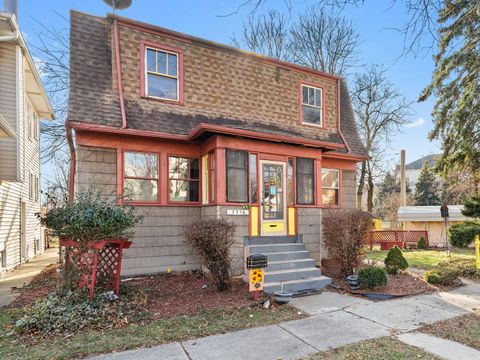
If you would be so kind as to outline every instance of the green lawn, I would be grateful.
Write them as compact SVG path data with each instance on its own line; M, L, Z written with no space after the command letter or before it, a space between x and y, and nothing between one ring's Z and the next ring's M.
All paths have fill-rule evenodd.
M172 318L160 319L144 324L133 324L120 328L100 332L92 331L77 334L70 337L54 336L44 339L32 339L27 336L11 335L11 325L17 311L0 309L0 359L71 359L91 355L151 346L163 343L189 339L252 327L267 325L305 317L303 314L299 314L297 309L289 306L282 306L275 309L266 310L261 308L219 309L204 310L194 315L178 315Z
M413 250L405 249L403 253L408 262L410 267L414 267L428 270L442 261L449 259L446 251L440 250ZM365 259L374 260L383 262L388 252L385 250L383 251L375 248L372 250L367 250L364 255ZM450 258L475 258L474 249L452 249L451 252Z
M440 358L428 353L419 348L407 345L393 338L385 337L377 339L365 341L349 345L332 350L320 352L305 359L310 360L406 360L417 359L436 360Z

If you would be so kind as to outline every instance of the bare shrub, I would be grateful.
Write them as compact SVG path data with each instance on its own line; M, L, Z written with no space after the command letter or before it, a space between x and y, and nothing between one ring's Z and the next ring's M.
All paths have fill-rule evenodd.
M347 276L352 274L355 268L358 268L361 258L361 252L363 243L368 231L372 230L372 216L368 213L357 210L340 210L333 210L328 212L323 216L322 225L322 230L324 242L330 261L338 264L342 276Z
M201 257L206 268L210 271L218 291L225 291L231 289L231 266L230 249L234 242L235 225L223 219L203 219L191 223L187 228L185 233L187 241Z

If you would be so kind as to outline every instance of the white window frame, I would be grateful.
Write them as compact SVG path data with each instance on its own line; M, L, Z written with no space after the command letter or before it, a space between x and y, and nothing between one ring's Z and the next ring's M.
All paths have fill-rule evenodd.
M324 168L321 169L322 175L322 185L321 183L322 189L322 205L329 206L340 206L340 181L341 183L340 174L340 170L338 169ZM336 190L338 191L337 200L337 204L331 205L333 204L324 204L323 201L323 189ZM325 172L336 172L337 174L337 183L338 183L337 187L333 187L327 186L323 183L323 173Z
M306 84L301 84L301 91L300 95L301 99L301 120L302 124L305 124L311 126L323 127L324 123L323 114L323 89L320 87L315 86ZM320 104L319 106L308 104L308 100L307 98L307 103L304 102L303 93L303 88L318 90L320 94ZM318 109L319 113L320 123L318 124L313 123L304 121L304 119L303 106L307 106L314 109Z
M148 97L167 101L178 102L180 101L180 89L179 62L180 54L175 52L149 46L145 46L144 57L144 70L145 95ZM166 98L150 95L148 91L148 74L154 74L154 75L172 79L176 79L176 85L177 89L176 93L177 95L176 99ZM162 52L167 54L166 69L166 73L154 72L148 70L148 63L147 58L148 50L152 50L156 52L156 68L158 65L158 52ZM175 55L176 57L176 61L177 75L173 76L168 74L168 54Z

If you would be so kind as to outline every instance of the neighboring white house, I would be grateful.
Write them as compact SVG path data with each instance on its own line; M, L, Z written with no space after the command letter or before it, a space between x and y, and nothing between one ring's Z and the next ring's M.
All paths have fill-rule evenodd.
M433 246L444 246L446 230L444 220L441 216L440 211L440 206L403 206L399 208L397 215L397 220L403 224L403 230L428 230L429 244ZM448 205L449 211L448 226L465 221L470 219L462 214L463 205Z
M15 14L0 10L0 271L7 270L16 266L43 251L39 221L34 214L40 212L40 144L39 123L40 119L53 119L54 115L33 60L27 48L23 37L19 30Z
M426 162L430 167L434 166L436 162L441 156L437 154L431 154L423 157L414 161L410 163L405 165L405 175L407 180L411 187L412 192L415 192L415 186L417 182L423 167ZM441 182L443 180L437 174L436 177L437 181Z

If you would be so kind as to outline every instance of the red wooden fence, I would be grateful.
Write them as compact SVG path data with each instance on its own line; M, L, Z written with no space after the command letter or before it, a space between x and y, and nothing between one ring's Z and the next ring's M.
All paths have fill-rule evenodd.
M399 243L412 244L416 245L422 236L426 241L428 247L428 231L424 230L376 230L374 231L370 231L367 237L367 242L370 246L371 250L374 244L379 244L391 242Z

